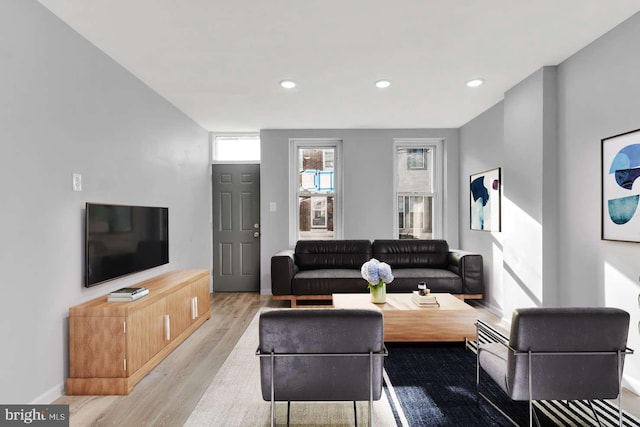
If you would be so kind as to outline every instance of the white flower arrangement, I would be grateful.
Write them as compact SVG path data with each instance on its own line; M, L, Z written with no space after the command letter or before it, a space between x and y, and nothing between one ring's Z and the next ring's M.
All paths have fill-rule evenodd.
M361 275L368 283L368 288L373 289L384 284L391 283L394 279L391 268L387 263L381 262L374 258L373 258L363 264L361 268Z

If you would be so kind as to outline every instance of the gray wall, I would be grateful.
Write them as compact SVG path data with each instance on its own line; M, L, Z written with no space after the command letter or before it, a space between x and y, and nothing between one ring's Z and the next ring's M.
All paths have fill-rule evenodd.
M504 162L503 144L504 126L504 107L502 101L468 123L460 129L460 177L461 189L459 193L460 201L460 239L461 247L465 250L482 253L484 264L485 295L484 304L497 313L503 313L504 293L502 282L503 246L502 233L478 231L470 231L470 196L469 191L470 175L503 166Z
M0 334L3 341L0 361L0 403L49 403L62 393L63 382L68 373L68 308L121 287L174 268L209 268L211 259L209 150L207 132L189 119L60 21L36 1L7 0L0 2L0 27L4 36L0 38L0 192L0 281L2 288ZM170 222L170 264L88 289L83 288L83 210L86 201L125 204L168 206ZM72 192L73 172L83 173L83 192Z
M637 326L640 319L638 307L640 244L601 241L600 187L601 139L610 136L640 128L640 83L637 79L640 59L635 53L640 50L640 14L637 14L556 67L544 67L506 92L504 102L485 112L461 128L460 206L463 213L469 208L467 181L469 174L491 165L505 168L503 179L505 215L511 213L503 233L481 233L469 231L462 215L460 238L462 248L481 251L485 257L485 277L489 278L487 302L508 320L514 305L555 305L585 306L589 305L619 307L632 314L628 346L637 349L640 345ZM518 239L510 239L508 221L513 221L513 212L540 228L538 244L543 248L521 246ZM506 256L510 246L519 245L519 260L531 254L536 258L535 264L529 261L521 284L510 279L517 256ZM625 380L627 387L639 392L640 361L630 357L625 366ZM522 284L540 283L533 293L536 298L514 301L513 293L521 293ZM534 175L533 187L519 174ZM501 128L504 132L503 139L498 138ZM503 162L499 165L493 165L493 160Z
M484 305L509 320L513 308L527 306L558 305L557 278L558 255L557 228L557 67L543 67L505 93L505 99L461 128L461 180L466 186L460 188L461 212L469 212L469 175L497 167L502 167L502 232L470 231L468 215L461 217L461 245L464 249L482 253L484 258L486 291Z
M555 67L543 67L505 93L504 106L504 137L503 192L502 201L503 223L502 233L504 262L503 281L506 313L511 313L514 308L526 306L557 305L555 267L558 249L555 239L555 214L552 209L556 204L556 187L547 185L549 179L555 184L555 161L557 146L555 136L556 118L556 72Z
M278 251L289 248L289 143L290 139L307 138L340 139L343 145L344 235L346 239L373 239L393 238L393 138L444 138L445 207L444 214L444 236L453 248L458 246L458 184L459 133L457 129L427 129L401 130L386 129L382 130L261 130L261 218L262 222L261 255L261 293L271 294L270 271L270 257ZM269 212L269 205L276 202L277 212Z
M559 251L562 255L562 267L559 274L559 295L563 303L574 305L603 305L623 308L631 314L629 345L637 351L640 347L640 339L637 326L640 319L638 304L640 265L640 244L601 241L600 187L601 139L640 128L640 82L638 78L640 63L640 14L637 14L560 65L558 75L559 101L559 222ZM632 387L640 392L640 359L631 357L625 365L625 374L636 379ZM637 195L638 182L633 188Z

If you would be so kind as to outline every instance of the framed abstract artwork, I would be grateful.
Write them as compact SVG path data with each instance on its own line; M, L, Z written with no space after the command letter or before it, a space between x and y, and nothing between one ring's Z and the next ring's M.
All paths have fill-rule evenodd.
M490 231L494 232L501 231L501 169L497 168L475 174L470 176L470 230Z
M601 156L601 216L602 220L601 239L606 240L640 242L640 212L637 211L640 198L640 184L634 184L640 175L640 129L602 139Z

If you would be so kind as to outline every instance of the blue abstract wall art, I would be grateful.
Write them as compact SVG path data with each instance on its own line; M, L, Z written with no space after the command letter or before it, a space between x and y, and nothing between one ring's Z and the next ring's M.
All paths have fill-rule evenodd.
M493 231L500 231L501 225L500 199L501 177L501 171L499 167L491 170L471 175L470 180L470 230Z
M629 222L635 213L636 209L637 209L639 196L635 195L636 196L631 196L608 200L608 209L610 218L615 224L620 225Z
M636 183L640 175L640 129L611 137L602 139L602 239L609 240L640 242L640 219L638 219L638 205L640 201L640 185Z

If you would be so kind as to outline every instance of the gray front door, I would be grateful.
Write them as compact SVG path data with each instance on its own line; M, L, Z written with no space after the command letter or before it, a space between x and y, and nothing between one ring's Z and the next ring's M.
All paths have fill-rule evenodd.
M214 164L212 170L213 238L213 289L217 292L259 291L260 267L260 202L259 198L260 188L260 170L258 164Z

